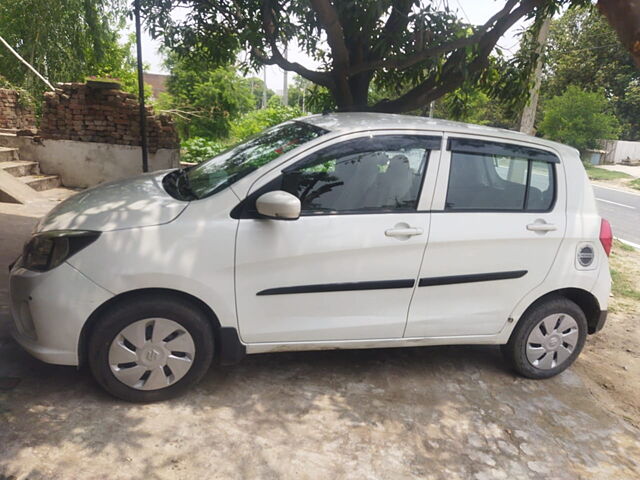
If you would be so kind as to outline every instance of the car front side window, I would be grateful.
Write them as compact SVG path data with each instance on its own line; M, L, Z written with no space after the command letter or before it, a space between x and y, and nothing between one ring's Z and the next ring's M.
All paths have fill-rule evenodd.
M440 138L417 135L379 135L343 142L315 153L298 163L284 170L278 182L278 188L297 196L301 201L303 215L405 211L414 211L417 207L420 190L431 150L440 148Z

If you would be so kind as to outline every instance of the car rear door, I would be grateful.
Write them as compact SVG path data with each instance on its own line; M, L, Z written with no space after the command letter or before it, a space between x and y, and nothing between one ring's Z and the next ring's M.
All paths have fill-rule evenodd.
M420 207L424 199L430 201L436 176L436 163L441 145L441 136L388 131L350 135L327 147L318 147L283 169L261 179L252 189L241 209L236 245L236 263L235 272L238 321L242 340L249 343L312 342L325 341L402 338L411 296L428 236L430 215ZM302 212L299 220L287 221L259 218L253 205L259 195L272 190L285 190L301 198ZM422 188L425 173L431 180L430 187Z
M439 337L496 334L502 329L517 302L543 281L549 272L564 235L566 220L565 204L564 174L558 155L549 149L522 143L464 135L451 135L446 139L447 147L442 155L431 217L430 237L420 272L420 279L411 304L405 337Z

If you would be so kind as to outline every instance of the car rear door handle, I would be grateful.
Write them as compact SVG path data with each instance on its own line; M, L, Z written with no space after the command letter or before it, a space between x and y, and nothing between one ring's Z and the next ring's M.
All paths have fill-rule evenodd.
M557 229L556 225L547 223L543 220L541 221L537 221L533 223L527 225L527 229L531 231L542 232L546 232L553 231L557 230Z
M419 235L423 234L423 229L419 228L407 227L401 228L393 228L385 230L385 235L389 237L407 237Z

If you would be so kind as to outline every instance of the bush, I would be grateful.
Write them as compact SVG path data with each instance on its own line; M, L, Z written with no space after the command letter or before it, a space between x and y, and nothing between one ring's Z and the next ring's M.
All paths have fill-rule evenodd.
M267 128L297 117L302 115L301 110L297 107L287 107L270 101L269 106L264 109L252 111L245 114L235 121L231 123L231 136L237 140L242 140L250 136L258 133Z
M597 148L600 139L615 139L619 133L620 127L617 118L608 112L609 108L609 103L602 92L586 92L575 86L569 86L563 94L552 98L546 103L540 128L545 137L570 145L580 150Z
M227 148L227 144L223 142L211 140L200 137L192 137L183 141L181 145L181 161L188 162L200 163L210 159Z

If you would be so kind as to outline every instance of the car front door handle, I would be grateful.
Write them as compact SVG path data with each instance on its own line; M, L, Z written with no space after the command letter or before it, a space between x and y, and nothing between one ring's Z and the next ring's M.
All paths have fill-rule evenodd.
M531 231L540 232L546 232L553 231L557 230L557 229L556 225L547 223L543 221L537 221L535 222L527 225L527 229Z
M407 237L419 235L423 234L423 229L419 228L407 227L402 227L400 228L393 228L385 230L385 235L389 237Z

